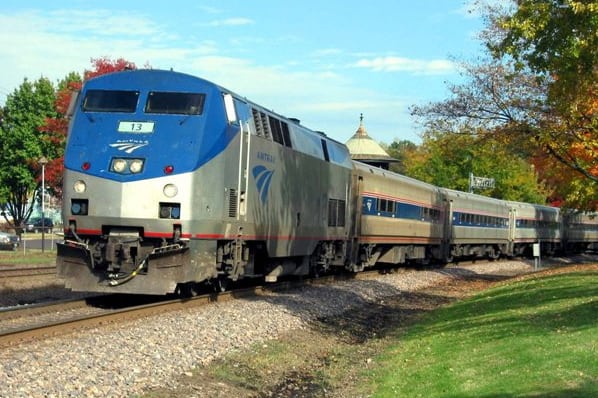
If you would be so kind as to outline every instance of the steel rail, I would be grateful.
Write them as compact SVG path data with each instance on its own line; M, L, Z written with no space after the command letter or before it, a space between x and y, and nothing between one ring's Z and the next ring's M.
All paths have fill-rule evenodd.
M312 284L330 284L342 280L365 279L379 273L379 271L374 271L355 274L329 275L314 279L307 279L288 281L233 290L220 293L205 294L188 298L178 298L119 309L108 309L100 313L76 316L68 319L5 330L0 330L0 347L12 346L36 340L69 334L76 332L142 318L165 313L199 307L213 303L220 303L233 300L261 296L290 290ZM47 312L88 306L87 300L74 300L67 303L53 303L49 305L9 311L0 312L0 319L15 319L17 311L38 310L42 309Z
M55 265L51 266L29 267L24 267L6 268L4 267L0 268L0 280L3 278L9 278L28 277L37 276L52 275L56 275L56 266Z

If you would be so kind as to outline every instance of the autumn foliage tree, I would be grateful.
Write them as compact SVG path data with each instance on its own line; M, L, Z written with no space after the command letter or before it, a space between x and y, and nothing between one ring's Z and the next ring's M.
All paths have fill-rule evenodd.
M466 83L451 86L452 96L447 100L413 108L412 113L421 119L428 129L449 134L483 134L487 136L498 136L511 151L534 165L540 178L554 185L551 199L557 198L566 205L594 209L592 200L598 193L598 2L586 0L568 0L556 1L522 0L503 2L488 2L480 0L487 25L481 36L488 50L488 56L477 63L462 64ZM554 173L556 169L568 172Z
M510 58L514 60L518 70L529 69L538 79L546 82L546 100L544 104L550 111L550 116L538 121L538 129L535 138L539 146L563 165L575 171L579 180L580 174L594 186L598 181L598 4L595 0L574 0L552 1L518 0L514 9L504 8L489 8L488 32L486 44L494 58Z
M57 196L61 196L62 190L62 180L64 153L65 144L68 130L68 122L67 113L73 93L78 92L81 88L83 83L79 75L75 73L71 73L65 79L60 82L55 101L56 116L46 118L44 125L39 128L46 133L44 135L50 159L46 169L46 178L48 184ZM84 71L83 81L105 74L130 69L136 69L135 64L120 58L116 60L111 60L105 57L90 60L94 68Z

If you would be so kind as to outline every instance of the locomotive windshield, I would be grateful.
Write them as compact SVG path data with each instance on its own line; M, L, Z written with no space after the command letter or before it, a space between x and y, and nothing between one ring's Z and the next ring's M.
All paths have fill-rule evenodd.
M195 115L202 115L205 98L205 94L191 93L167 92L150 92L148 98L145 109L145 113L170 114Z
M140 91L105 90L88 90L83 103L83 111L92 112L116 112L131 113L135 112Z

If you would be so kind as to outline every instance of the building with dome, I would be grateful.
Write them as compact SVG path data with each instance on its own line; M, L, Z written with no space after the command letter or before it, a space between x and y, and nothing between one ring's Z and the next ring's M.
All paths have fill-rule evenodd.
M363 114L361 114L359 127L355 133L346 143L351 155L351 159L364 163L387 170L388 170L391 163L399 162L398 160L393 158L375 141L368 135L363 123Z

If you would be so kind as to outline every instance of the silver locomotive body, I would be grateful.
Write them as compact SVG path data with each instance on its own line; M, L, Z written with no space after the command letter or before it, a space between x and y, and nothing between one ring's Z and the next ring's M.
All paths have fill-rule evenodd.
M58 246L57 270L71 289L82 291L164 294L202 282L221 284L248 277L262 277L271 282L284 275L297 275L345 264L350 224L350 190L352 165L348 151L343 145L203 80L173 72L155 71L129 71L92 80L84 88L71 126L65 159L64 194L65 242ZM193 85L205 97L201 113L179 114L154 115L147 111L153 94L163 89L171 98L174 91L186 93ZM104 96L109 88L111 95L122 95L122 91L135 92L138 98L125 115L87 106L88 97L98 91Z

